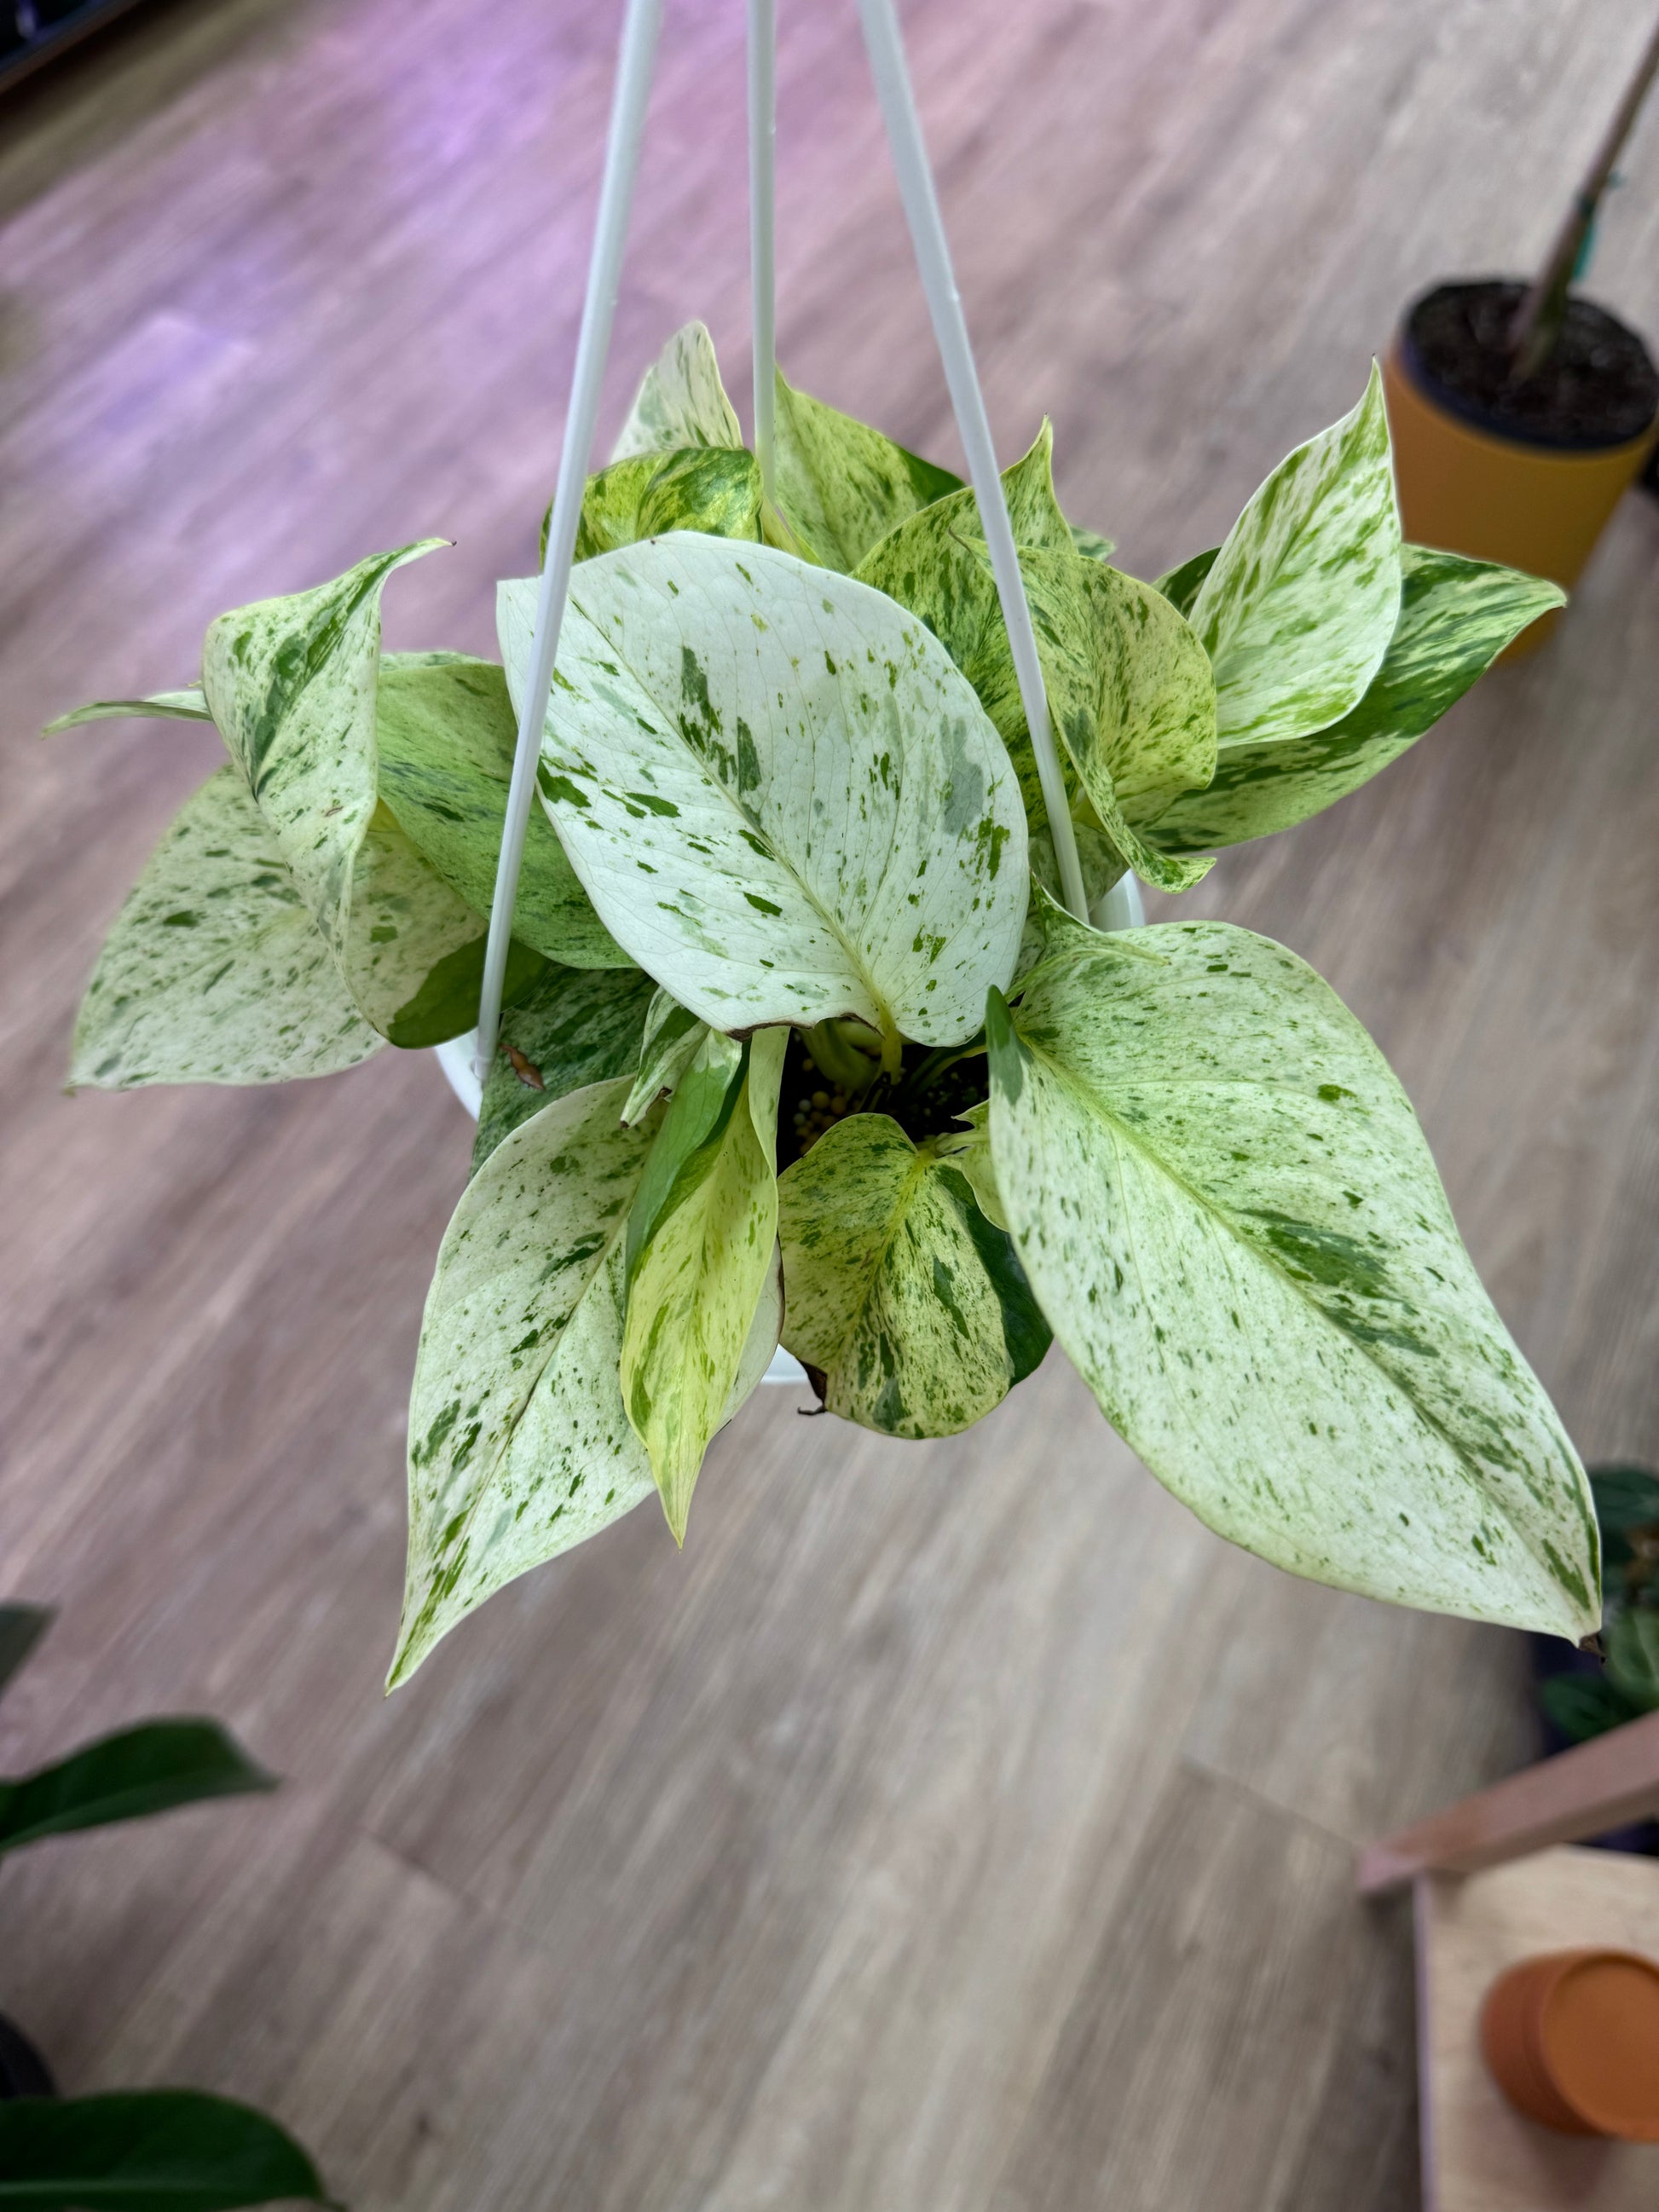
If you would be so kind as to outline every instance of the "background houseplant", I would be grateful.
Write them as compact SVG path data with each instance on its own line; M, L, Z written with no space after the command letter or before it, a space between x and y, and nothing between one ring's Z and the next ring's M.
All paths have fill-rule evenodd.
M46 2063L13 2024L0 2017L0 2201L28 2212L70 2212L91 2205L116 2212L222 2212L276 2199L329 2203L310 2158L274 2121L246 2106L188 2090L155 2089L58 2099ZM30 1774L0 1783L0 1856L56 1836L137 1819L223 1796L271 1790L276 1784L212 1720L169 1717L145 1722L87 1745ZM0 1693L29 1656L52 1618L43 1607L0 1604Z
M1408 534L1426 544L1511 563L1572 588L1615 504L1649 456L1659 410L1659 374L1642 339L1611 313L1571 290L1587 266L1599 210L1659 65L1659 27L1653 31L1540 268L1529 283L1504 278L1441 283L1417 300L1405 315L1384 367L1403 520ZM1555 617L1544 616L1515 649L1530 650L1547 636Z
M1380 386L1268 477L1225 542L1150 587L1121 574L1054 501L1047 431L1002 481L1067 774L1068 823L1048 812L973 494L866 427L778 383L775 501L768 501L697 325L647 375L614 462L586 488L573 607L550 710L507 973L514 1005L487 1085L475 1175L439 1258L410 1413L410 1576L394 1681L495 1588L658 1491L678 1538L708 1440L755 1383L782 1330L834 1410L893 1435L951 1434L987 1412L1040 1358L1052 1329L1140 1455L1213 1526L1297 1572L1407 1601L1581 1634L1599 1619L1595 1522L1571 1446L1478 1289L1405 1099L1350 1016L1284 949L1221 924L1102 934L1060 906L1053 832L1068 826L1097 900L1127 867L1166 890L1197 881L1211 852L1312 814L1395 757L1559 592L1548 584L1401 543ZM272 1080L457 1032L471 1018L530 636L527 586L501 587L503 670L451 654L381 655L380 589L424 544L369 561L328 586L222 617L207 635L203 686L139 708L216 720L233 757L181 815L113 933L82 1010L75 1077L117 1088L166 1079ZM65 720L134 711L108 701Z

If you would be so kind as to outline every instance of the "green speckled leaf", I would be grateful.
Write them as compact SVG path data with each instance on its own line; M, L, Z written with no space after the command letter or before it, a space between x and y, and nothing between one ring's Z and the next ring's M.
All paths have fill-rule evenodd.
M784 1257L787 1349L823 1375L824 1401L831 1412L884 1433L912 1438L955 1434L981 1419L1041 1361L1051 1338L1006 1236L984 1218L959 1167L933 1139L917 1146L895 1121L881 1114L859 1114L835 1123L778 1182L778 1228Z
M702 322L693 320L674 334L645 377L612 453L613 462L645 453L691 447L741 448L744 442L738 418L724 390L710 335Z
M1115 542L1084 526L1072 525L1070 528L1073 544L1076 550L1086 557L1105 562L1115 550Z
M442 542L434 540L370 558L327 585L224 614L209 628L204 650L203 686L216 722L340 966L357 1007L374 1027L401 1044L432 1043L468 1027L459 978L481 966L484 921L428 866L379 796L376 720L381 588L392 570Z
M754 542L761 540L761 478L754 458L744 450L720 447L688 448L639 455L618 461L587 481L574 554L578 562L672 530L689 530ZM544 556L550 508L541 530Z
M468 1185L443 1239L423 1320L410 1410L408 1565L404 1614L388 1686L405 1681L444 1634L510 1580L599 1532L651 1493L650 1465L625 1416L617 1377L624 1300L623 1234L654 1131L654 1120L630 1130L619 1119L625 1080L576 1090L531 1118L502 1141Z
M1223 744L1296 737L1326 726L1358 704L1378 668L1395 626L1401 599L1401 539L1380 374L1374 366L1365 395L1349 415L1287 457L1253 495L1199 586L1188 616L1214 664L1218 732Z
M331 1073L356 1064L379 1048L382 1039L357 1014L333 961L236 768L228 763L191 797L166 833L109 934L76 1022L70 1085L120 1090L155 1083L262 1084Z
M574 574L543 747L540 791L572 862L611 935L683 1005L720 1030L854 1014L883 1030L938 1045L962 1041L979 1028L985 987L1011 975L1026 902L1026 830L1007 757L967 684L923 627L878 592L770 550L681 532L586 562ZM527 580L501 586L498 618L509 685L521 685L529 654L536 586Z
M1186 890L1204 871L1148 846L1135 826L1158 815L1178 793L1208 781L1215 762L1214 686L1208 660L1192 630L1154 589L1076 552L1052 494L1046 426L1043 438L1005 477L1052 718L1072 763L1075 808L1094 818L1123 861L1164 890ZM1047 815L988 550L973 531L978 514L966 492L940 501L889 533L860 566L858 576L921 617L965 673L1009 749L1033 830L1046 830Z
M937 1150L966 1178L981 1212L998 1228L1006 1231L1009 1226L996 1183L989 1129L990 1106L988 1099L971 1108L957 1118L970 1125L962 1132L951 1131L934 1139Z
M628 1295L620 1371L628 1417L646 1448L671 1529L683 1543L692 1492L708 1441L727 1416L756 1318L775 1268L777 1211L775 1143L779 1088L787 1032L763 1030L740 1047L719 1034L708 1037L671 1101L629 1226Z
M708 1027L665 992L659 988L652 999L646 1017L638 1056L635 1079L624 1109L624 1119L631 1121L640 1118L656 1100L671 1095L708 1036Z
M639 1056L643 1026L655 987L640 969L582 970L547 965L517 1005L505 1008L496 1058L484 1085L471 1169L475 1174L501 1140L530 1116L572 1091L630 1074Z
M74 727L108 719L178 719L211 721L204 695L198 686L141 697L94 702L58 717L46 726L43 735L50 736Z
M381 661L376 706L380 787L384 800L422 857L474 914L486 915L493 903L496 868L516 738L516 724L502 670L495 664L453 654L386 655ZM579 968L627 968L633 964L599 921L545 815L533 809L528 824L514 918L514 936L550 959Z
M1148 834L1154 842L1177 854L1229 845L1289 827L1315 814L1365 782L1415 742L1468 690L1502 650L1539 615L1565 603L1558 586L1504 568L1407 544L1402 550L1403 589L1399 619L1383 661L1358 705L1329 727L1297 738L1224 742L1212 786L1178 798Z
M1213 921L1100 935L1048 908L1051 955L1033 974L1012 1020L999 998L988 1008L995 1181L1035 1294L1109 1419L1171 1490L1220 1534L1297 1574L1391 1601L1579 1638L1599 1620L1597 1537L1587 1482L1555 1413L1491 1306L1460 1241L1416 1117L1380 1054L1326 984L1282 946Z
M796 544L787 546L830 568L851 573L880 538L908 515L960 488L960 478L903 448L876 429L792 387L779 372L776 385L775 427L777 504Z
M1154 587L1170 601L1183 617L1189 617L1199 590L1222 549L1216 547L1195 556L1158 578Z

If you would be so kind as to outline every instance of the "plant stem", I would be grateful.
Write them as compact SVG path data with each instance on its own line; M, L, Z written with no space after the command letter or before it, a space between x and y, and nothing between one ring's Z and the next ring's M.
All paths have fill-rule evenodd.
M1628 83L1606 135L1579 185L1541 268L1516 310L1508 334L1513 361L1510 380L1519 383L1538 372L1553 351L1565 319L1568 292L1578 260L1618 158L1659 68L1659 28L1656 25Z
M557 483L543 562L531 663L521 714L490 915L475 1061L481 1080L489 1076L499 1036L501 998L515 899L547 707L568 584L619 282L662 10L662 0L626 0L600 194Z
M906 62L893 0L858 0L863 32L914 248L988 545L1059 866L1063 902L1078 920L1089 923L1088 906L1063 771L1050 720L1035 635L983 398Z
M750 144L750 274L753 368L753 433L763 496L769 507L775 503L775 0L749 0L748 90Z

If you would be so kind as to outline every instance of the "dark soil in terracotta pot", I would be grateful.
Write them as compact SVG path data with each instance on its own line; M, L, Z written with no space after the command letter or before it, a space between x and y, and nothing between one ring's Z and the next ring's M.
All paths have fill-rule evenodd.
M1642 434L1659 410L1659 374L1642 339L1607 311L1577 297L1570 301L1562 331L1551 357L1534 377L1511 384L1506 334L1526 289L1517 282L1495 279L1443 284L1419 299L1407 318L1404 337L1410 367L1419 386L1447 409L1488 431L1526 443L1558 449L1593 449L1620 445Z

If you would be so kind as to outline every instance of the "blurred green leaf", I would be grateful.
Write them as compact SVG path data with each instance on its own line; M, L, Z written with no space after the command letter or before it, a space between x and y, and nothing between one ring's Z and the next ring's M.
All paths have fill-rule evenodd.
M1644 1467L1619 1464L1601 1467L1590 1471L1590 1483L1603 1540L1604 1568L1609 1571L1628 1568L1638 1556L1638 1536L1647 1537L1643 1551L1659 1546L1659 1475Z
M1639 1713L1659 1710L1659 1612L1641 1607L1619 1612L1609 1620L1606 1632L1608 1681Z
M203 1799L275 1789L278 1779L254 1764L216 1722L179 1717L151 1721L94 1741L35 1773L0 1784L0 1853L58 1834L151 1815Z
M1599 1674L1565 1674L1547 1679L1540 1685L1540 1697L1546 1713L1560 1732L1575 1741L1584 1741L1623 1725L1638 1716L1638 1711L1604 1675Z
M0 1692L25 1664L54 1618L53 1609L18 1602L0 1604Z
M272 2120L246 2106L194 2091L158 2090L116 2093L71 2100L25 2099L0 2102L0 2205L29 2212L221 2212L280 2200L332 2203L307 2154Z

